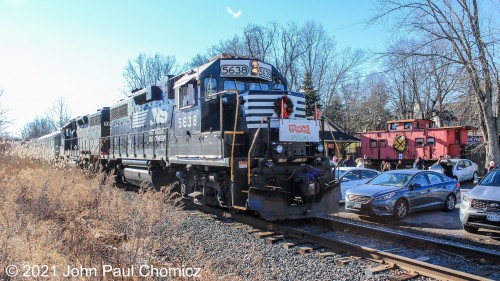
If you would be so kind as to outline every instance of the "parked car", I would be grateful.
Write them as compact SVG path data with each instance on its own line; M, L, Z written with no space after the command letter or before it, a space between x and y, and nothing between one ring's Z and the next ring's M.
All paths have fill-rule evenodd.
M339 178L341 182L341 186L342 200L345 200L345 195L347 190L352 187L360 185L365 183L376 176L380 174L380 172L372 169L357 167L340 167L335 169L334 170L334 174L335 178Z
M477 183L478 179L478 165L467 159L450 159L450 161L454 163L453 170L453 176L456 180L460 182L468 180L472 180ZM436 163L429 168L429 169L440 173L444 173L442 167Z
M350 188L346 193L345 209L349 211L362 214L382 216L392 216L397 219L403 219L409 213L431 209L442 209L445 211L451 212L455 207L460 191L459 185L457 181L439 173L427 170L421 170L408 169L404 170L393 170L382 173L365 184L355 187Z
M479 228L485 228L489 229L500 230L500 169L492 169L478 184L468 192L463 194L460 207L460 218L464 230L471 233L477 232Z

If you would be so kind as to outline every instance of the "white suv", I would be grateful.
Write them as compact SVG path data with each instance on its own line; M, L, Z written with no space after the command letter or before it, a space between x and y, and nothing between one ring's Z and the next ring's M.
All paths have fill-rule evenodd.
M485 228L489 229L500 230L500 169L493 169L473 189L466 193L462 193L462 200L460 208L460 217L464 230L471 233L477 232L479 228Z

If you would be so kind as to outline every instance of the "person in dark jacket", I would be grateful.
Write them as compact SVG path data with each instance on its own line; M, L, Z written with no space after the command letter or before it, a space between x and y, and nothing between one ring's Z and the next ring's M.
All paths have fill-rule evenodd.
M452 178L453 178L453 168L454 164L453 162L449 160L449 156L447 155L444 157L440 157L440 159L438 162L438 163L443 169L444 174L449 177Z
M423 170L424 168L424 159L423 161L422 157L419 156L419 158L418 156L415 162L415 168L418 169Z
M345 167L354 167L356 166L354 160L353 162L352 157L350 154L344 161L344 163L343 163Z

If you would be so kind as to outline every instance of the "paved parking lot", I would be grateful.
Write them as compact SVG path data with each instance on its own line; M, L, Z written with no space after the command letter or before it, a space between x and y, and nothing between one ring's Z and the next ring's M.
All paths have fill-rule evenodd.
M500 231L480 229L477 234L471 234L464 231L459 218L459 212L460 204L457 204L455 210L452 212L444 212L439 210L422 212L410 214L404 219L400 221L397 221L391 218L386 218L363 216L348 212L342 207L338 216L345 218L379 224L383 224L402 227L406 227L442 235L449 235L495 245L500 247ZM473 186L472 182L461 183L461 192L468 192Z

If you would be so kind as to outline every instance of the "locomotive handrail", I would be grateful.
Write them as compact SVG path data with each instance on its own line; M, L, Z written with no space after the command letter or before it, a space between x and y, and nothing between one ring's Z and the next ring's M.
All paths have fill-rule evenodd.
M247 161L247 169L248 185L250 186L251 175L250 170L250 156L253 149L254 145L263 123L266 118L267 117L263 117L260 124L259 123L259 127L256 132L254 136L254 138L251 145L249 149Z
M219 93L221 97L223 94L232 93L230 92L235 93L236 97L236 106L234 122L232 138L231 152L230 167L230 178L231 182L234 182L234 152L235 140L237 123L238 119L239 99L239 95L238 91L234 90L226 90L224 91ZM219 108L220 112L220 124L221 132L223 132L223 112L222 99L220 99L220 104Z

